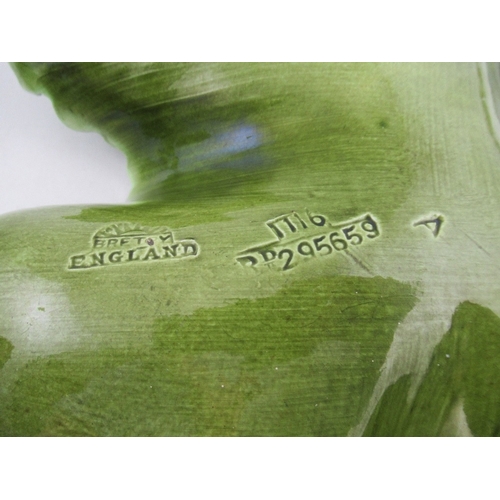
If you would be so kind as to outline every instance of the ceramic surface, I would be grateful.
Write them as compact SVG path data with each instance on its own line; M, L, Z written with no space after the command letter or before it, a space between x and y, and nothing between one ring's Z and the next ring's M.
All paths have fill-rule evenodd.
M14 64L19 80L32 91L49 95L61 119L74 128L97 131L127 154L136 203L113 206L71 206L13 213L0 218L0 432L4 435L281 435L304 436L382 435L497 435L500 431L500 293L499 249L500 166L497 66L467 64L46 64Z

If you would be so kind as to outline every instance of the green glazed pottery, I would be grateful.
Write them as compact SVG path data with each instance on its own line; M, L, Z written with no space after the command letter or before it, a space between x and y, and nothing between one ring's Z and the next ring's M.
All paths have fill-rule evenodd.
M497 65L485 64L127 64L14 63L13 69L26 89L49 96L60 118L74 129L99 131L110 143L126 153L134 186L130 203L117 206L75 206L43 208L4 215L0 220L0 435L9 436L495 436L500 434L500 201L500 73Z

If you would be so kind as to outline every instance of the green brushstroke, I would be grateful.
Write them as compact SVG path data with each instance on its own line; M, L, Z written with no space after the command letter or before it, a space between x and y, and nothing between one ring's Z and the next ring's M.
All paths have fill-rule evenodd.
M1 404L0 434L5 435L340 435L345 435L359 417L370 395L392 339L395 326L415 304L411 288L393 280L335 277L296 284L267 299L243 300L225 307L199 310L189 317L175 315L156 320L152 344L132 349L81 350L31 361L21 370L14 387Z
M474 436L500 436L500 318L488 309L466 301L458 307L453 317L451 328L434 351L427 374L413 401L407 402L411 376L404 376L386 390L365 431L365 435L376 436L436 436L446 434L447 424L452 410L458 403L463 402L463 408L469 428Z
M0 337L0 369L4 366L6 362L10 359L13 348L13 345L8 340L3 337Z
M128 156L130 173L135 184L133 198L139 200L166 201L170 204L189 204L195 208L206 199L225 196L240 198L246 207L277 200L308 199L312 196L339 199L339 204L361 205L383 197L380 208L384 214L391 214L410 187L414 172L405 150L406 132L403 117L383 68L375 64L334 65L308 64L137 64L17 63L14 68L20 79L30 90L49 95L61 119L75 128L98 131ZM336 181L325 191L325 176ZM304 175L312 188L304 193ZM204 78L211 79L212 85L200 83Z

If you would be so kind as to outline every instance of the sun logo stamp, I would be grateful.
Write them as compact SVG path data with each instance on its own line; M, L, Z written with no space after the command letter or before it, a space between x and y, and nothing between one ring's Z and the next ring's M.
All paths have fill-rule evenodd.
M148 227L137 224L119 223L103 228L96 232L92 238L92 249L84 253L70 255L68 265L68 270L82 270L106 266L159 261L197 258L200 252L199 244L193 239L175 240L173 232L168 227Z

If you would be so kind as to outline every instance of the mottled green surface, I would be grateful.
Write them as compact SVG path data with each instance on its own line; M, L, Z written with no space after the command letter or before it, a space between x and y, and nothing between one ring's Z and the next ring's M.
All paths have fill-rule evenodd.
M412 307L414 300L409 289L390 280L334 277L329 279L318 279L285 289L269 300L241 301L226 307L200 310L188 317L176 315L155 321L151 343L135 349L101 349L84 353L55 355L28 363L19 375L12 397L3 400L0 424L3 433L10 435L66 434L115 435L345 435L360 416L364 400L369 396L392 338L394 327ZM353 296L348 293L353 287L358 293Z
M343 184L330 186L330 197L344 199L348 193L351 202L373 197L374 190L389 197L384 206L393 206L409 186L410 169L401 170L408 161L404 150L405 128L390 85L380 65L262 64L135 64L41 64L31 65L19 64L15 68L31 90L48 93L54 100L56 110L70 125L87 130L97 130L127 154L131 174L136 184L133 192L142 199L159 199L188 204L192 195L198 199L229 194L245 199L245 206L271 198L309 197L311 192L304 193L302 176L306 175L312 190L327 175L345 177ZM346 175L345 170L357 169L356 175Z
M6 363L10 357L13 347L11 343L6 339L2 337L0 337L0 370L3 366Z
M500 159L497 106L496 67L470 64L275 64L41 64L15 64L18 77L31 90L49 95L61 119L77 129L96 130L127 154L137 204L48 208L5 215L0 223L0 348L0 435L497 435L500 424L497 374L500 363L500 232L494 216L500 209ZM175 241L196 241L200 253L187 259L161 258L69 269L83 256L103 249L92 247L95 235L123 226L169 229ZM295 249L291 267L283 270L283 256L251 268L236 259L252 248ZM295 232L279 221L285 234L281 240L268 222L287 214L296 222ZM342 237L348 250L313 249L313 237L320 245ZM363 216L377 223L377 232L362 230ZM297 242L306 240L305 253L300 254Z
M427 374L416 395L405 405L401 403L408 399L409 377L405 375L394 385L387 389L366 430L366 435L393 436L421 436L454 435L456 428L449 423L452 410L458 405L462 407L472 434L476 436L500 436L500 319L490 311L467 301L459 307L454 315L451 328L434 351Z

